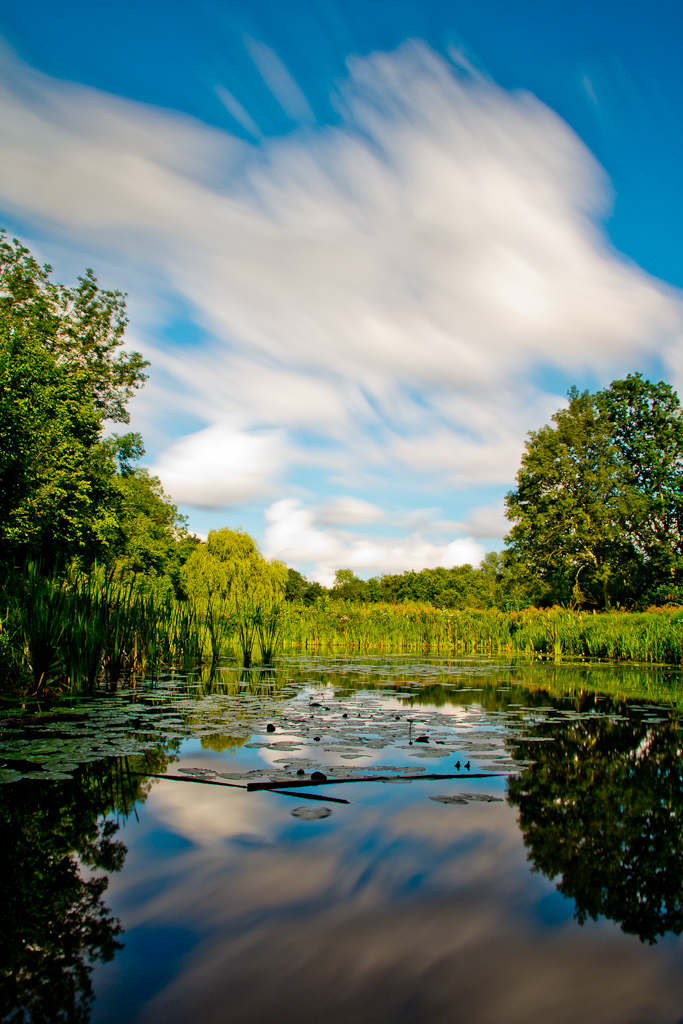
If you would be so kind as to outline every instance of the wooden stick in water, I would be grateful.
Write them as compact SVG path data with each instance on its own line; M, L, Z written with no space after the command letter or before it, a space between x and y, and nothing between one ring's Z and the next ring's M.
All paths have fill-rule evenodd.
M507 776L512 773L506 772L494 773L440 774L405 775L407 774L364 776L345 778L329 778L320 781L310 779L289 781L285 783L281 782L249 782L246 787L248 791L267 790L273 790L285 784L289 787L320 786L371 781L389 781L397 779L424 780L480 779Z

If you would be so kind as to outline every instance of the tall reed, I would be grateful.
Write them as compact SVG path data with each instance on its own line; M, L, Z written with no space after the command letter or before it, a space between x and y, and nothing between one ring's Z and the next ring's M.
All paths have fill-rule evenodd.
M595 614L558 608L503 612L496 610L447 610L424 605L355 604L351 602L321 600L315 605L289 604L283 612L282 633L284 646L294 650L333 650L390 652L455 653L462 655L490 655L521 654L548 659L566 657L600 660L620 660L655 663L681 664L683 657L683 610L632 613L616 612Z

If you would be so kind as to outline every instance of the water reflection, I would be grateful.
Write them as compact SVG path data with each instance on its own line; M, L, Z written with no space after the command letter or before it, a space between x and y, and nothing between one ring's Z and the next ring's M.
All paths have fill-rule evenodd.
M520 809L520 824L533 866L549 878L559 877L558 890L575 901L578 922L603 916L620 923L624 930L650 942L670 931L678 935L683 929L683 778L681 768L681 731L676 721L643 722L642 711L618 722L602 718L538 725L533 738L552 742L532 743L523 739L518 742L519 756L536 758L536 763L519 777L509 779L509 800ZM617 711L629 710L619 705Z
M60 1022L78 1024L87 1021L93 996L90 975L95 961L110 961L122 946L118 940L123 928L105 905L103 895L108 885L108 873L122 870L127 848L117 837L119 825L110 815L123 819L146 797L150 787L132 779L120 762L83 768L77 779L56 783L28 782L0 787L0 1018L7 1024ZM150 760L160 770L165 770L166 760Z
M87 767L72 782L39 784L28 779L2 788L4 886L20 879L1 931L13 970L26 992L9 992L23 1007L10 1021L87 1021L90 958L96 962L93 1024L264 1024L453 1024L580 1024L674 1024L683 1017L682 899L680 734L674 677L623 673L600 690L588 684L602 669L533 667L366 661L310 659L265 674L234 672L229 680L164 682L124 699L107 727L121 748L141 736L168 749L129 759L132 770L163 773L171 757L184 782L146 780L120 769ZM402 786L371 782L340 783L328 792L351 801L319 819L292 816L300 797L192 783L203 772L241 785L252 778L292 779L322 768L330 777L364 776L379 768L413 774ZM512 777L429 782L415 773L448 773L472 759L472 772L521 770ZM124 815L149 794L138 816L122 819L127 855L101 818L113 810ZM108 910L80 863L110 874ZM507 797L507 801L439 802L434 796L464 793ZM647 703L654 687L670 696L668 709ZM22 906L39 922L22 939ZM118 918L125 929L126 947L107 963L117 944ZM89 730L96 730L98 713L91 701ZM61 947L73 951L72 964L59 960Z
M513 809L501 803L445 806L429 802L426 782L397 787L370 783L356 806L337 808L322 822L292 820L285 797L202 788L201 803L184 787L160 786L150 800L157 842L160 828L172 829L192 842L172 860L138 859L127 879L118 878L116 896L132 928L154 933L170 925L195 934L196 943L156 992L140 987L133 1003L114 1012L111 997L122 985L107 989L97 1023L134 1020L146 1024L232 1023L377 1024L464 1022L468 1024L546 1024L550 1020L668 1023L679 1019L683 991L678 948L664 945L651 957L650 949L606 924L577 928L571 902L548 913L549 884L528 872Z

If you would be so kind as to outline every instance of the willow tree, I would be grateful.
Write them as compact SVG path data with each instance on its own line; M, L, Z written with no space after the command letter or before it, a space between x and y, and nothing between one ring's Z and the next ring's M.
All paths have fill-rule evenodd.
M288 579L288 571L283 562L266 560L249 534L244 531L225 529L210 531L206 542L193 550L184 567L186 591L192 596L205 602L207 623L215 662L220 655L222 643L234 624L238 633L245 665L251 664L254 641L258 637L263 659L269 662L278 640L281 627L281 607Z
M508 555L535 580L538 590L553 600L610 607L614 603L631 604L680 598L683 581L683 418L677 393L665 382L655 384L635 373L594 394L570 389L568 406L553 415L552 424L530 433L517 477L517 486L506 498L507 517L514 523L507 539Z
M210 531L206 542L199 545L190 555L184 568L188 593L205 600L218 599L234 608L242 606L248 602L268 603L283 600L287 578L287 567L279 561L269 561L264 558L252 537L244 531L225 528Z

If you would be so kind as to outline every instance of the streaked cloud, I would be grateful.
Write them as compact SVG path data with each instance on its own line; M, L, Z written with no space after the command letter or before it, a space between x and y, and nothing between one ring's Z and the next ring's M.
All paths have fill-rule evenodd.
M343 524L364 524L380 522L386 519L386 514L379 506L348 495L332 499L317 509L315 515L315 519L318 524L332 524L336 525Z
M262 78L287 115L296 123L313 123L316 118L303 92L279 56L263 42L245 37L245 45Z
M235 120L248 132L257 139L261 136L261 132L256 124L244 107L233 94L222 85L217 85L214 90L218 98Z
M271 502L301 492L296 477L305 466L308 491L329 494L332 484L373 505L377 480L400 480L406 508L448 501L448 490L511 485L527 431L544 423L561 402L562 384L543 389L544 371L557 383L588 374L605 381L659 358L679 388L683 383L681 296L615 252L601 226L612 200L610 183L590 152L558 115L527 93L508 93L475 71L448 63L420 42L350 60L336 99L339 124L316 128L304 94L275 53L256 40L245 43L265 82L302 130L251 144L185 116L48 78L7 55L0 80L0 204L33 227L36 239L58 238L128 289L148 320L136 323L136 340L153 362L153 380L133 406L134 426L157 439L156 470L176 500L192 505L220 508L251 501ZM294 505L267 527L273 550L286 551L285 535L320 566L344 547L327 514L352 531L372 521L346 501L296 533ZM187 347L163 343L156 328L171 316L169 294L186 309L207 340ZM357 533L344 564L377 570L398 565L394 540L366 541ZM165 405L202 427L183 438L175 435L171 416L161 437L159 411ZM249 132L259 131L247 107L222 91L222 102ZM413 538L398 558L439 561L439 542L428 551ZM462 525L473 538L486 534L480 511Z

